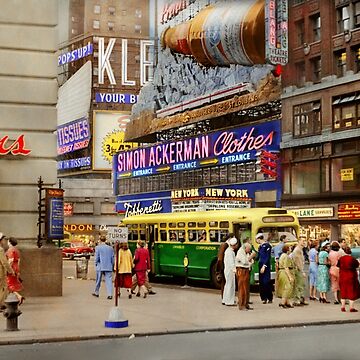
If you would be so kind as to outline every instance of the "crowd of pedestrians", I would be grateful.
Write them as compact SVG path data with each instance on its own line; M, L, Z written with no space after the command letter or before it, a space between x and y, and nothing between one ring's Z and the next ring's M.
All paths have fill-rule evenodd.
M221 296L223 305L230 306L238 306L240 310L252 310L250 299L250 274L255 260L258 260L259 282L259 291L262 304L273 303L273 294L281 299L279 306L283 309L309 305L305 298L306 279L308 278L310 297L310 301L318 301L325 304L329 304L328 295L331 290L334 300L334 304L341 304L341 311L346 312L345 304L349 302L351 312L359 311L354 307L354 301L360 297L360 287L358 273L359 261L351 256L351 250L344 240L331 242L327 238L320 243L316 241L307 242L304 237L300 237L295 245L290 246L285 235L281 236L278 244L273 249L270 243L272 234L268 234L266 240L264 234L260 233L256 235L256 241L259 245L257 253L247 238L241 245L234 235L230 234L224 243L220 246L218 255L217 270L222 280L222 287ZM271 256L275 257L276 276L275 281L275 291L273 291L273 283L271 279ZM308 272L305 271L305 262L309 263ZM238 290L237 301L235 294L237 284Z
M118 265L115 264L116 259L114 247L106 243L106 236L100 235L100 244L95 247L95 267L96 273L95 288L92 295L98 298L103 275L104 276L107 295L107 299L111 300L113 297L113 286L119 290L116 296L120 296L122 287L126 290L128 298L131 299L134 293L138 298L142 295L145 299L148 294L157 294L153 291L149 281L148 274L150 270L150 259L149 252L143 240L138 240L135 252L133 257L127 243L120 243L118 253ZM113 271L117 271L115 277L113 283Z

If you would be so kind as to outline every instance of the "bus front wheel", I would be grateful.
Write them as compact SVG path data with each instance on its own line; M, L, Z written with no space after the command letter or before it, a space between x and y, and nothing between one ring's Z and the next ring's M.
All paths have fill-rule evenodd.
M222 274L218 273L216 270L216 262L214 262L211 267L211 282L214 288L219 289L221 288Z

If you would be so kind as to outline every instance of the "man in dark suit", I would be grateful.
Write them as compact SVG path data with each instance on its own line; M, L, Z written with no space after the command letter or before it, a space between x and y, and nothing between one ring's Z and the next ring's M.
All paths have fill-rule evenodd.
M100 243L95 249L95 258L96 278L95 291L91 294L96 297L99 297L99 292L101 284L103 274L105 278L105 282L107 293L107 299L112 299L112 288L113 290L112 281L112 274L114 267L114 252L113 248L105 243L106 237L102 235L100 238Z

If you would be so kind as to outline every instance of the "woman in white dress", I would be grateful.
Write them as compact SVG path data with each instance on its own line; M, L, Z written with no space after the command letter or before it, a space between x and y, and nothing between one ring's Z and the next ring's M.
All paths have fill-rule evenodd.
M235 260L235 249L237 246L237 239L234 237L228 240L229 246L226 250L224 256L224 266L225 284L222 302L223 304L228 306L232 306L236 305L235 302L235 275L236 271Z

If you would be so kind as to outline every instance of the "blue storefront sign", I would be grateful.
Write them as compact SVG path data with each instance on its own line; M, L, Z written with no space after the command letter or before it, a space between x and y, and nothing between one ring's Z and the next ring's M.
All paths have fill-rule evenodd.
M64 223L64 212L63 189L45 189L46 193L45 198L46 216L45 223L46 233L46 237L48 240L57 239L63 239L64 235L63 233Z
M152 146L139 148L125 152L120 152L114 156L114 174L116 179L127 177L132 177L154 175L174 171L179 171L219 165L257 160L258 150L264 150L274 152L280 151L280 121L276 120L257 125L231 129L214 132L191 138L158 144Z
M59 155L68 153L85 148L89 145L90 137L90 127L87 118L82 118L57 127L57 151Z
M90 168L91 166L91 157L80 157L82 158L78 158L63 160L57 161L57 168L59 171L77 168Z
M97 103L108 103L129 104L133 104L137 103L138 96L133 94L130 94L126 93L127 94L119 93L96 93L95 95L95 99Z
M80 59L92 54L93 52L93 44L89 42L87 45L80 48L75 49L69 52L62 54L58 56L58 66L60 66Z

